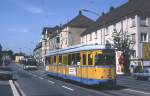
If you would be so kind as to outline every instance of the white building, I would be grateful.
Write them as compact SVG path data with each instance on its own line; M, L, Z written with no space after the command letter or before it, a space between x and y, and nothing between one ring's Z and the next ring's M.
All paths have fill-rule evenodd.
M148 54L147 55L147 59L145 59L145 54L143 50L146 50L143 48L143 44L148 42L149 44L150 42L150 0L129 0L127 3L117 8L115 8L111 7L109 12L104 14L104 13L97 19L96 24L92 26L83 33L81 35L81 42L85 44L96 44L94 43L102 44L106 44L107 41L113 44L112 35L112 34L114 31L121 32L126 32L130 37L133 42L132 41L133 46L133 50L131 60L131 64L137 65L138 64L142 63L140 60L144 61L144 64L150 64L150 51L148 50L147 49ZM150 46L146 46L148 47L149 50L150 48Z
M33 55L38 64L42 64L43 63L42 60L42 42L39 42L36 46L36 47L33 52Z
M79 14L74 18L67 23L62 26L59 34L60 40L60 48L63 48L68 47L74 45L80 44L81 43L80 38L80 34L86 30L87 28L93 24L94 24L94 21L83 15L81 11L79 11Z
M45 56L50 48L49 42L47 41L49 41L49 37L52 35L53 29L54 28L48 27L44 27L42 33L42 61L44 64L45 58L44 60Z

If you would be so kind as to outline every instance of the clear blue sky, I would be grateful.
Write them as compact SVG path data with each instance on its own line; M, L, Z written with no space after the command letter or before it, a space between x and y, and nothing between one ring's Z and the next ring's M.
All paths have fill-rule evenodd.
M121 5L128 1L126 0L1 0L0 7L0 44L2 44L4 50L5 49L10 49L16 52L21 51L23 51L27 53L31 53L31 51L39 41L41 37L41 34L43 27L47 26L48 27L52 27L56 25L63 24L70 20L77 15L78 15L78 11L81 9L86 9L91 10L100 14L103 12L107 12L108 11L110 6L112 6L116 7ZM89 13L82 13L85 15L93 19L96 19L97 17L96 15Z

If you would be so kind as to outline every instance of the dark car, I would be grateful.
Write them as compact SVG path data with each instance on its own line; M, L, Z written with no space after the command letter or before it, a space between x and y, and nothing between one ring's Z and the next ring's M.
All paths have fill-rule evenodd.
M0 79L13 79L13 73L11 67L7 66L0 66Z

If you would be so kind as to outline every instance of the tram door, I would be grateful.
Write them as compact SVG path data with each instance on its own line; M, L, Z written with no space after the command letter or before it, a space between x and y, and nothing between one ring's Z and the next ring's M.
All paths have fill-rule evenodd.
M81 64L82 62L81 67L81 72L82 82L87 82L86 79L88 79L88 66L87 65L88 61L88 57L87 59L88 55L87 52L82 52L81 55L81 62L82 60Z

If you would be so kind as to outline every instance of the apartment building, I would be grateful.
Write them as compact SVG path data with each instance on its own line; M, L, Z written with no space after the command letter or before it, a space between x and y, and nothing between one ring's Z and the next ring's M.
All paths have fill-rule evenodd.
M59 33L61 29L60 30L60 26L56 25L53 29L52 34L49 38L48 43L49 41L49 50L47 51L50 51L55 50L60 48L59 43L60 45Z
M132 51L133 49L131 60L131 64L136 65L143 63L144 65L149 64L150 66L150 45L149 47L150 39L150 0L128 0L128 2L122 5L117 8L111 7L109 12L105 13L102 14L96 21L96 23L81 34L81 43L84 44L105 44L109 42L109 43L113 44L112 36L113 32L122 32L128 34L128 35L133 42L132 43L133 47ZM144 53L144 44L146 44L148 45L146 50ZM147 54L146 59L145 56L146 52Z
M42 64L42 42L39 42L36 46L34 50L33 51L33 55L38 64Z
M42 33L42 62L46 61L43 59L46 57L44 57L47 53L50 48L48 47L50 47L49 43L49 39L52 35L52 33L54 29L53 27L44 27Z
M94 24L94 21L83 15L81 11L79 11L79 14L67 23L61 26L61 29L59 33L60 41L60 46L59 44L60 48L61 48L70 47L68 46L76 45L81 43L80 40L80 34L85 31L88 27Z

